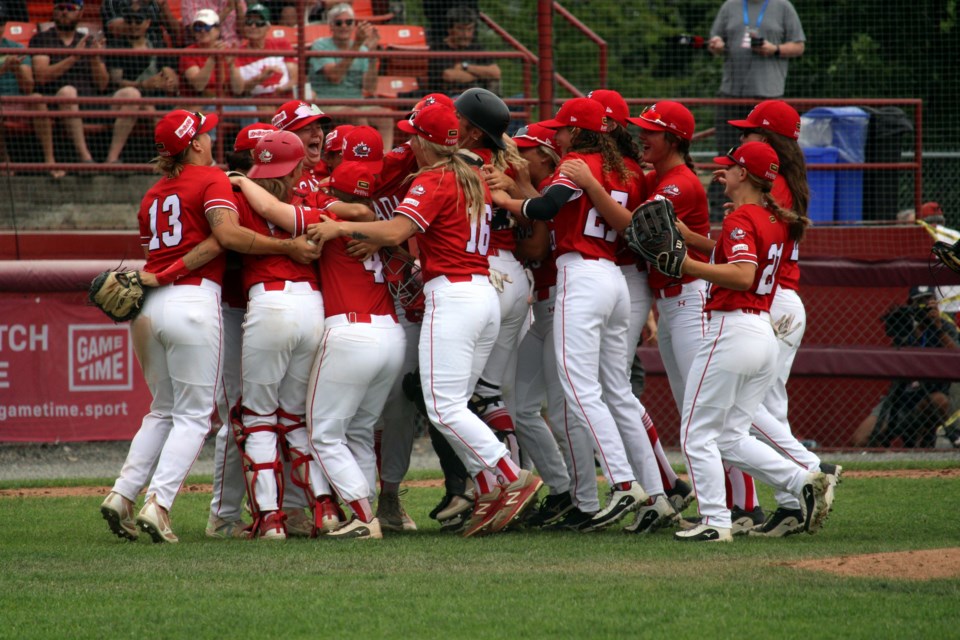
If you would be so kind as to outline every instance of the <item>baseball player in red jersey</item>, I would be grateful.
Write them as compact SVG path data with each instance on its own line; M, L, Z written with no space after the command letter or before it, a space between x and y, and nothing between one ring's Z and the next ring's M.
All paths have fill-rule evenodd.
M518 345L517 354L514 412L517 438L524 456L529 456L550 491L542 500L537 512L527 520L528 526L549 526L561 521L574 507L571 491L574 484L568 471L569 449L562 426L566 403L557 370L552 334L556 287L556 267L552 253L552 221L533 221L528 232L518 234L516 254L525 261L533 277L533 323ZM526 159L531 183L547 186L559 162L558 148L555 141L556 131L535 123L520 129L513 139L522 158ZM584 501L598 501L595 468L582 475L586 481L576 485L578 497ZM592 451L592 442L584 437L584 448ZM547 421L542 414L542 407L546 399ZM592 511L600 510L598 502Z
M299 100L293 100L283 104L274 115L271 122L278 129L295 133L304 145L305 153L303 171L295 187L295 193L301 198L306 199L320 191L320 183L325 176L317 171L318 165L323 170L321 165L324 142L322 125L330 123L331 119L316 106Z
M144 269L160 287L149 296L131 329L136 350L153 397L150 412L144 419L113 489L100 508L112 531L121 538L136 539L136 526L150 535L154 542L178 542L170 526L169 511L181 485L216 421L216 404L222 382L220 285L223 275L224 258L220 249L211 250L210 233L223 248L261 254L282 253L306 262L317 257L319 251L302 240L276 240L240 227L232 190L223 172L213 166L209 132L217 125L217 118L176 109L162 118L154 131L159 157L157 168L164 176L145 194L138 216L147 263ZM132 505L153 470L144 506L134 521Z
M500 330L493 350L481 375L471 401L478 414L508 445L515 460L519 460L513 421L508 410L512 393L512 375L508 375L508 368L515 353L523 324L529 312L528 285L522 266L512 253L516 245L513 231L503 220L503 224L495 224L492 230L488 258L497 290L501 313ZM502 172L516 172L508 163L508 148L502 138L510 122L510 110L499 97L486 89L472 88L460 95L454 103L459 122L460 148L468 151L484 165ZM507 402L502 401L503 390L507 392Z
M246 308L246 293L243 289L240 269L241 260L238 254L228 254L222 292L223 340L223 393L218 400L218 408L223 424L216 434L212 497L206 535L213 538L248 537L247 523L242 520L243 501L246 491L240 452L235 443L229 419L229 412L239 401L242 389L241 368L242 323ZM253 149L262 137L276 130L271 124L255 123L241 129L237 136L233 152L226 155L228 170L247 172L253 165Z
M641 418L645 410L631 392L625 363L627 356L626 334L629 327L629 296L623 274L614 262L618 230L629 224L629 215L616 220L605 220L580 189L558 169L543 196L521 202L498 197L498 204L531 219L553 219L558 274L553 337L560 377L570 413L575 419L565 421L569 444L571 430L588 430L600 458L601 468L611 484L611 496L607 506L580 524L585 532L609 526L632 511L640 511L641 518L653 514L651 529L666 523L675 514L663 494L662 483ZM607 135L605 108L598 102L584 97L566 101L554 119L539 124L558 129L556 139L566 159L581 158L614 197L629 207L639 203L639 190L624 166L614 142ZM590 462L576 459L572 462L578 467ZM635 479L641 476L643 488Z
M704 542L732 541L730 513L725 500L723 461L731 463L779 489L799 497L806 532L818 531L829 512L833 501L833 484L823 472L812 472L781 455L749 434L751 419L776 374L778 344L770 323L769 310L779 277L779 267L790 239L801 239L805 225L794 213L781 209L769 195L778 172L779 158L769 145L752 141L713 161L725 166L725 193L733 200L734 210L725 219L709 265L687 257L683 265L684 273L712 282L705 307L706 335L690 370L681 419L681 441L691 480L697 493L700 525L674 534L677 540Z
M433 104L418 111L411 119L398 122L400 129L412 134L411 147L422 170L416 174L405 197L391 220L368 223L353 223L328 220L311 228L311 238L322 243L345 235L386 246L396 246L420 230L419 245L426 301L419 351L421 383L427 411L432 423L448 440L476 480L478 497L463 535L469 536L499 531L511 523L535 495L542 482L527 470L521 470L511 459L507 450L466 404L493 345L499 325L499 306L495 291L489 281L486 254L489 244L489 223L492 215L487 191L478 172L455 153L458 137L458 124L454 110L442 104Z
M635 347L639 343L644 327L649 326L656 336L657 326L651 313L653 298L648 279L647 264L621 242L616 255L616 262L620 267L627 282L631 304L631 318L628 340L627 369L631 370L636 356ZM644 199L648 198L652 185L648 184L640 167L641 151L627 129L630 119L628 106L620 94L612 90L596 90L587 95L604 105L611 129L610 135L616 142L628 169L639 177ZM676 511L682 512L693 499L693 492L686 483L678 479L667 458L651 415L647 411L642 418L654 451L667 495ZM632 525L626 529L633 531ZM590 174L584 171L588 179Z
M770 311L779 347L777 375L753 419L752 433L773 446L776 450L809 469L819 469L836 480L842 472L842 467L824 462L800 443L792 433L789 424L786 385L792 365L806 328L806 312L798 292L800 275L799 258L799 243L794 243L786 251L781 263L779 284ZM798 143L801 121L797 111L781 100L767 100L758 104L744 120L729 122L740 130L742 142L768 142L777 153L780 160L780 170L772 188L772 196L783 208L794 211L802 221L808 221L807 212L809 193L804 156ZM801 531L803 522L799 501L788 492L776 492L777 510L763 523L750 530L750 535L780 537Z
M242 397L239 415L232 418L235 436L242 447L251 511L254 517L253 536L266 539L286 538L285 515L281 509L283 493L283 466L279 446L291 462L291 481L313 501L312 477L322 473L309 454L305 417L306 388L314 358L323 332L323 303L313 266L300 264L281 256L244 256L243 285L248 294L247 312L243 324L242 370ZM304 152L300 139L293 133L281 131L269 134L258 142L254 154L254 165L248 173L249 178L271 185L284 200L289 197L293 182L299 175ZM244 198L239 198L241 224L251 229L280 238L291 237L289 233L269 223L250 208Z

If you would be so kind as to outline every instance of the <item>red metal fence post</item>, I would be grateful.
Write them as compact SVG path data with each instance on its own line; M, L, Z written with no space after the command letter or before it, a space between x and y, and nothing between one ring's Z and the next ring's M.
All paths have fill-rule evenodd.
M554 89L553 26L553 0L538 0L538 55L539 59L538 80L539 106L539 120L545 120L553 115Z

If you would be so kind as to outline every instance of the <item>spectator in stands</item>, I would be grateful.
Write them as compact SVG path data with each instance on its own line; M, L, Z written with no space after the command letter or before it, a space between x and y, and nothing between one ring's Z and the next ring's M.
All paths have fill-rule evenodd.
M109 73L102 56L50 55L36 54L32 60L36 91L41 95L71 98L103 95L109 84ZM83 50L105 48L103 34L83 33L76 28L83 11L83 0L58 0L54 7L54 28L35 34L29 44L30 48L67 49ZM58 105L59 110L75 112L77 117L64 118L64 122L80 161L87 163L95 162L86 142L82 120L79 116L80 106L75 103ZM136 122L136 117L117 117L114 122L112 136L105 162L116 163ZM53 128L51 118L39 117L34 120L36 134L40 141L45 163L54 163ZM112 94L114 98L138 99L142 96L135 87L124 87ZM51 176L58 179L66 173L60 170L52 170ZM128 104L115 107L128 110L138 108L136 104ZM47 112L47 106L39 103L37 110ZM103 108L102 104L93 108Z
M750 98L749 102L737 105L723 105L715 107L716 147L720 156L739 144L739 131L728 124L729 120L743 120L757 102L784 96L789 59L802 56L805 49L805 35L797 13L789 0L726 0L721 7L711 27L708 49L714 56L723 57L723 72L718 98ZM712 212L715 218L722 216L722 186L714 182L709 189Z
M455 95L474 87L485 88L499 95L501 71L498 65L492 60L471 55L471 53L482 49L476 38L477 12L469 7L457 6L447 12L447 36L431 47L435 51L446 51L452 54L450 58L429 58L429 83L432 91Z
M296 5L289 3L284 3L280 8L278 23L280 26L291 27L296 27L298 23Z
M183 43L181 28L169 5L167 0L103 0L101 7L101 18L107 38L108 48L122 48L128 40L129 36L137 30L137 25L130 23L126 18L130 15L146 15L150 21L149 38L158 48L167 45L177 47Z
M179 89L179 77L174 69L178 63L174 58L163 56L132 56L109 56L107 63L109 69L111 85L116 88L132 87L140 91L143 96L150 97L178 95ZM152 42L149 38L150 22L148 15L144 13L132 12L123 17L129 28L129 33L124 48L135 50L163 48L165 44ZM153 106L149 105L145 109L154 110Z
M362 58L310 57L309 80L316 97L320 99L348 99L359 100L375 91L379 72L379 60L375 58ZM379 42L379 34L373 25L365 21L356 22L352 6L343 2L327 9L328 20L331 30L331 37L317 39L311 47L311 51L327 51L334 52L339 50L368 51L375 49ZM371 125L379 131L385 148L392 148L395 121L392 117L376 118L348 118L351 123L358 125ZM346 107L322 105L326 113L348 110L384 111L377 107L355 106Z
M220 26L218 13L210 9L201 9L194 15L190 29L195 39L195 44L189 45L180 60L179 69L181 80L181 95L188 98L202 98L207 99L225 95L223 82L227 75L224 70L233 66L234 56L217 57L191 54L189 49L228 49L229 47L220 37ZM201 106L210 102L206 101L194 104ZM197 110L187 106L188 111Z
M475 14L479 12L479 0L423 0L422 5L426 23L425 27L428 44L431 48L435 48L448 34L448 14L452 8L471 9Z
M238 25L242 24L247 8L246 2L242 0L181 0L181 15L183 19L183 28L186 32L186 40L188 44L194 41L194 34L191 30L193 19L201 9L210 9L218 15L221 31L221 38L228 46L239 46L241 39L241 34Z
M275 97L286 101L293 98L293 88L297 81L298 66L295 60L278 55L263 57L253 57L238 55L231 70L231 87L233 95L237 97ZM263 4L255 4L248 9L244 19L243 33L246 38L239 49L250 49L287 50L291 45L284 39L268 38L267 34L270 23L270 13ZM267 117L272 116L274 109L267 107Z
M29 55L7 54L0 57L0 101L5 96L30 95L33 91L34 82L31 64L31 59ZM11 162L6 146L2 123L0 126L0 164ZM23 48L23 45L4 38L0 38L0 48ZM11 173L0 170L0 175L13 175ZM6 10L6 6L0 5L0 11ZM5 19L0 24L5 24Z
M851 443L855 446L890 447L898 437L906 447L933 447L935 439L936 427L944 421L951 412L949 392L951 380L894 380L884 400L858 428ZM883 317L886 333L897 347L960 349L957 328L952 319L940 311L933 288L924 286L911 288L906 305L891 310Z

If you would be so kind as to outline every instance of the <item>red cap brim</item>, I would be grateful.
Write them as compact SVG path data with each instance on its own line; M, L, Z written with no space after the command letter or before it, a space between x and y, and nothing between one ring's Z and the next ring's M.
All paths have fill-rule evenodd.
M559 129L568 126L568 124L562 122L555 118L548 120L539 122L540 125L546 128L553 129Z
M733 160L727 156L718 156L713 158L713 162L722 166L732 166L738 164Z
M628 122L646 130L655 131L670 131L670 129L658 123L649 121L641 117L632 118L632 117L627 119Z
M736 128L744 129L748 129L759 128L758 126L748 120L728 120L728 124Z
M286 176L300 163L301 158L294 161L278 162L273 162L269 164L254 164L247 173L248 178L278 178Z
M208 114L203 114L203 120L198 130L197 135L207 133L212 130L218 125L219 120L216 113L212 113Z
M397 127L399 130L409 134L416 135L421 135L421 132L416 129L408 119L404 119L397 122Z

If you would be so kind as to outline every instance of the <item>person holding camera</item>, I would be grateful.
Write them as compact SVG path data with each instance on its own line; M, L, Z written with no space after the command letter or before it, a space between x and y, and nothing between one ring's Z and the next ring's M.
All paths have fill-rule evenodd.
M894 380L886 396L875 411L861 424L853 438L855 446L889 447L898 437L906 447L934 447L937 424L944 422L951 410L949 391L951 380ZM911 288L907 303L891 310L883 318L885 332L897 347L958 349L958 330L948 315L941 313L933 287L920 286Z
M739 131L728 124L729 120L742 120L757 101L784 96L789 60L803 55L806 37L796 11L789 0L726 0L721 7L711 27L708 48L713 55L723 58L723 72L718 98L752 98L754 102L735 105L720 105L715 109L717 148L721 155L739 144Z

